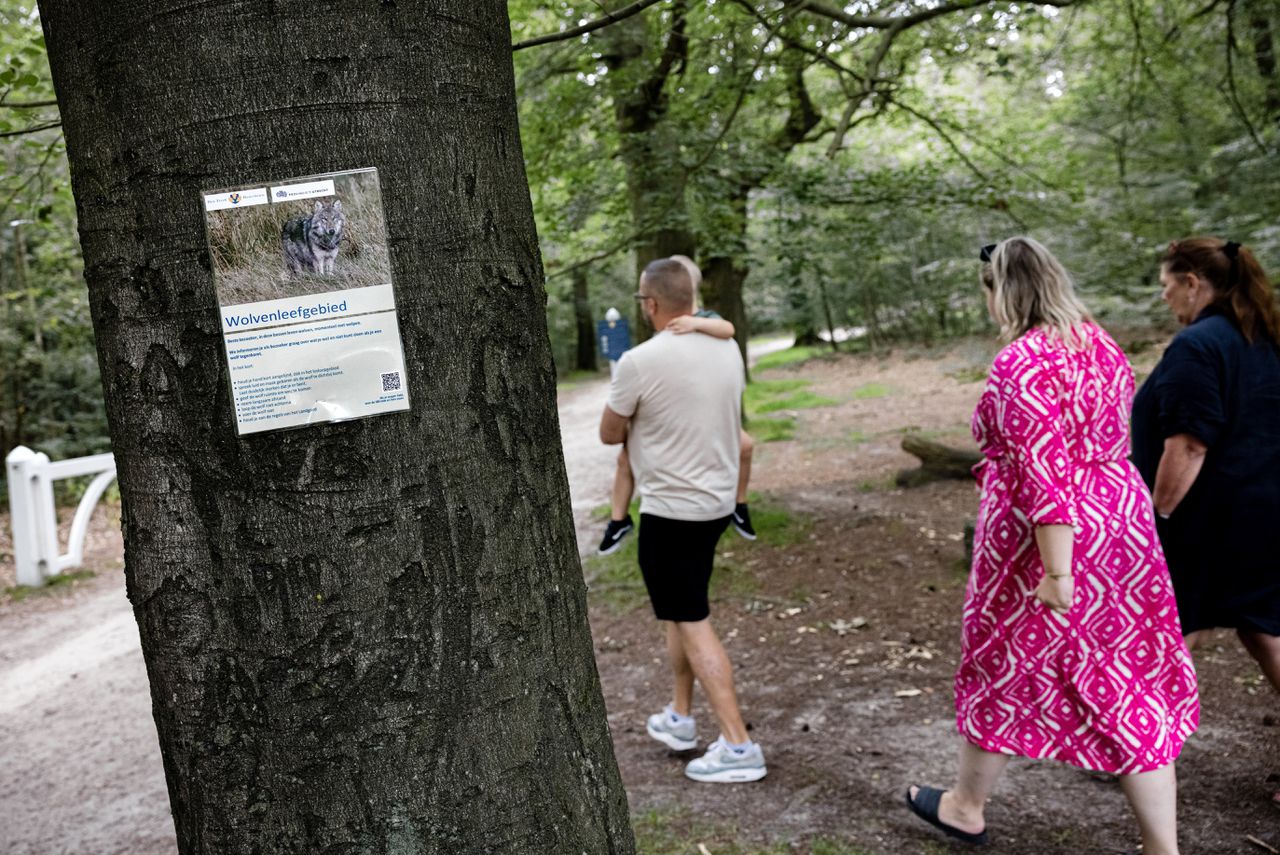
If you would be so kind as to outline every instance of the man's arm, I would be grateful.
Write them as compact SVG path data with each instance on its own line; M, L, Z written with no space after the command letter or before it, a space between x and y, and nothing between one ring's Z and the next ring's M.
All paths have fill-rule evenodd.
M1158 514L1166 516L1172 513L1184 498L1200 473L1208 447L1192 434L1176 434L1166 439L1162 456L1159 462L1153 490L1153 503Z
M608 446L625 442L630 418L619 415L606 405L603 412L600 424L599 433L601 441Z
M666 329L678 335L693 332L699 332L720 339L728 339L733 338L735 331L734 325L729 321L722 318L698 317L690 315L682 315L669 322Z

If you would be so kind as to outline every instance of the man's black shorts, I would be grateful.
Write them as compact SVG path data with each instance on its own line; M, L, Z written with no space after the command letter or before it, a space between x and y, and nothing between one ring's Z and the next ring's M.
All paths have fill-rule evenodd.
M709 616L708 589L717 542L729 524L730 516L704 521L675 520L648 514L641 514L638 538L639 563L655 615L660 620L690 622L704 620Z

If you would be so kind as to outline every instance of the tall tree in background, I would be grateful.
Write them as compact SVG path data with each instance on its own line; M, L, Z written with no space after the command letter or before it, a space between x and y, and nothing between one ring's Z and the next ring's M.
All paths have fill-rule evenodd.
M138 620L181 852L630 853L633 845L595 669L558 431L540 264L517 129L508 26L503 3L253 4L159 2L106 4L45 0L41 12L65 133L123 508L128 592ZM367 166L380 170L413 409L409 413L237 438L204 230L201 189Z

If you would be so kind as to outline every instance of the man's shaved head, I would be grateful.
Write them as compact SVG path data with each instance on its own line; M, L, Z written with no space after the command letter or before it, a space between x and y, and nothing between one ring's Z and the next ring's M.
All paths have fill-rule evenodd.
M641 285L646 294L653 297L663 312L668 314L692 311L694 303L694 284L690 273L682 263L671 258L654 260L645 267L641 279Z

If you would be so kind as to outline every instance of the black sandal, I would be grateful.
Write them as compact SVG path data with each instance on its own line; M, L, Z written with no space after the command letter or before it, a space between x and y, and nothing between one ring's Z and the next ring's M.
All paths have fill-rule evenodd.
M920 785L915 800L911 796L910 788L906 793L907 805L914 814L940 830L948 836L972 845L985 845L989 841L986 829L975 834L964 831L939 820L938 812L943 790Z

